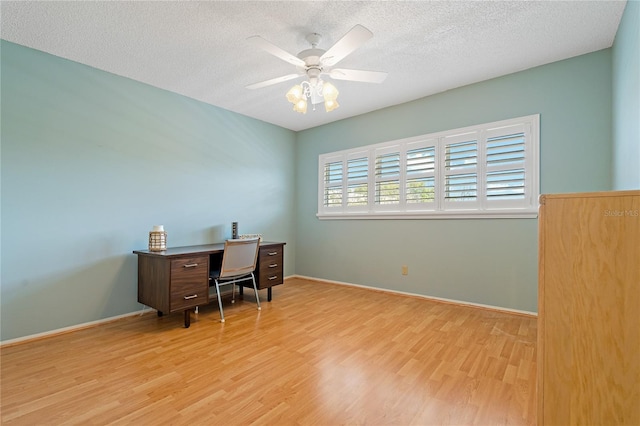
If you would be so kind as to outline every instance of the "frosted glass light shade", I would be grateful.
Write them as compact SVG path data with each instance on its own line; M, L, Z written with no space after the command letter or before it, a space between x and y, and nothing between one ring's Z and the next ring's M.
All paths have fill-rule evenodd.
M303 99L299 99L294 105L294 111L304 114L307 112L307 101Z
M339 107L339 105L337 101L335 100L326 100L325 103L325 108L326 112L330 112Z
M299 85L295 85L287 92L286 96L288 101L295 104L296 103L302 99L303 94L303 90L301 86Z
M324 82L323 84L322 93L325 100L326 101L334 101L336 100L339 93L336 87L330 83L328 82Z

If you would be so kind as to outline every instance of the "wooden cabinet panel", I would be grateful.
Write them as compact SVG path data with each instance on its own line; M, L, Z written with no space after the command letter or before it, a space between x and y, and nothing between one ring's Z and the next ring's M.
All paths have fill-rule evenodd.
M151 307L160 311L169 312L170 308L169 284L170 278L170 264L165 258L146 256L138 256L138 302Z
M636 425L640 424L640 303L640 191L621 191L600 193L541 196L539 249L538 390L538 425Z

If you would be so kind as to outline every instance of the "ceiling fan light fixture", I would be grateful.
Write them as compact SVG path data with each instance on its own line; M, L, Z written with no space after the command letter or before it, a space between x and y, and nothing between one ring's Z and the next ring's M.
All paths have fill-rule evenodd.
M298 74L290 74L261 82L248 85L247 89L256 89L296 78L305 73L307 80L292 87L286 94L287 100L293 104L293 110L305 114L309 101L314 111L317 105L323 103L327 113L339 107L338 102L338 89L332 84L321 79L326 75L336 80L359 81L365 83L382 83L388 73L377 71L370 71L336 68L334 66L366 41L373 37L373 33L358 23L327 50L317 48L320 41L320 34L316 33L309 34L306 39L311 45L311 49L304 50L297 55L293 55L259 36L254 36L247 38L255 45L288 63L295 65L298 69Z
M329 112L338 107L337 98L339 92L333 84L319 80L315 85L311 82L305 81L298 85L294 85L286 94L286 99L294 105L293 110L305 114L307 110L308 101L312 102L315 111L315 104L324 102L326 111Z
M298 73L270 79L262 82L251 84L245 87L252 89L256 89L296 78L302 75L306 75L307 80L293 86L286 94L287 100L293 104L293 110L304 114L307 110L308 103L310 102L314 111L317 104L325 103L325 109L328 113L339 107L337 100L339 92L333 84L322 81L322 76L327 75L336 80L356 81L370 83L381 83L386 77L386 72L332 68L339 62L373 36L373 33L361 25L357 24L327 50L318 48L321 37L318 33L309 34L305 39L311 44L311 48L304 50L297 55L293 55L259 36L251 36L248 40L265 51L297 67Z

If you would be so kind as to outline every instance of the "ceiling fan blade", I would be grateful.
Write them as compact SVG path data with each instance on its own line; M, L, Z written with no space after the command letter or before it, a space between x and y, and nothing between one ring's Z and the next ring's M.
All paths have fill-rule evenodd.
M300 74L289 74L284 76L283 76L264 81L252 84L246 86L247 89L257 89L272 85L297 78L301 76Z
M356 25L331 47L324 53L320 59L320 62L325 66L333 66L373 36L373 33L361 25Z
M253 36L246 39L250 42L258 47L287 62L297 66L305 67L305 62L296 56L289 53L268 41L263 38L259 36Z
M363 82L370 83L381 83L385 80L387 76L387 72L370 71L347 69L332 69L329 73L330 77L337 80L343 80Z

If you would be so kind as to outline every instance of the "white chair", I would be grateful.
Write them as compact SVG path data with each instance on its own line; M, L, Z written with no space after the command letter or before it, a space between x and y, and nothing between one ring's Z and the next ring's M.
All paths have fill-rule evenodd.
M221 318L221 322L225 322L224 314L220 292L220 287L224 285L232 285L232 303L235 303L235 284L239 282L251 280L254 288L258 310L261 310L258 292L253 272L256 267L260 238L254 239L231 239L226 241L220 269L211 271L209 279L215 286Z

